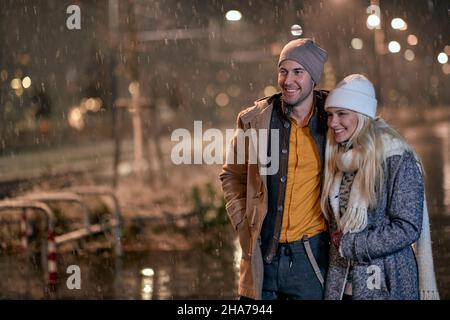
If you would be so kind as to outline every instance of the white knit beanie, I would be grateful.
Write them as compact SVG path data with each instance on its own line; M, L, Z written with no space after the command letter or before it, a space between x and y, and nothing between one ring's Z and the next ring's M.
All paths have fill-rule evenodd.
M373 85L366 77L360 74L353 74L344 78L329 94L325 103L325 109L331 107L335 107L347 109L366 115L375 119L377 107L377 102Z

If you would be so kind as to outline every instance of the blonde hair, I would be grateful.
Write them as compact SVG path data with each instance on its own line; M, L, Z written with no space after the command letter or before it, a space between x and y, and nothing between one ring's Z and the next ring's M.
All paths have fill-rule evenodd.
M361 196L366 199L370 209L376 208L377 204L377 192L382 189L384 179L383 168L383 163L385 160L385 150L382 136L387 135L397 139L404 145L406 151L412 152L416 159L420 162L419 158L415 151L397 131L386 123L382 118L373 119L357 112L358 122L356 130L347 142L343 144L336 143L333 130L328 129L325 156L325 166L324 179L321 200L321 208L326 217L329 218L333 215L330 206L328 198L333 180L338 170L336 164L338 153L347 151L351 148L360 154L359 161L357 164L358 170L361 175L361 182L362 190L360 190Z

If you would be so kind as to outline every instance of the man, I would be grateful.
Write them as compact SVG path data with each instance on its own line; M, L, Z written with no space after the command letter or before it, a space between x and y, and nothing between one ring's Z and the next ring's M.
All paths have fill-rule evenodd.
M233 227L237 230L242 251L240 270L239 294L241 298L262 299L323 299L323 284L328 262L328 250L329 242L324 218L321 212L319 203L323 168L327 117L323 108L327 92L313 89L320 80L328 54L310 39L298 39L290 42L283 49L279 58L278 84L282 92L256 101L254 106L239 113L237 120L237 129L228 153L226 162L220 175L228 214ZM240 147L239 132L247 132L251 129L255 131L261 136L266 134L265 139L279 138L279 144L274 147L269 141L265 156L279 169L269 174L264 174L261 161L252 162L248 155L250 143L245 141L245 161L236 161L235 157Z

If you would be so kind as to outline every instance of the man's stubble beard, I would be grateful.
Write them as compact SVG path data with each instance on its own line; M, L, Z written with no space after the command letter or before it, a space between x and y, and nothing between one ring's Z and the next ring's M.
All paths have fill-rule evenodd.
M286 110L289 116L293 109L297 107L304 101L313 93L314 89L314 83L315 82L311 81L311 89L308 95L307 95L302 98L302 96L293 104L287 103L284 98L285 97L282 97L283 101L285 104Z

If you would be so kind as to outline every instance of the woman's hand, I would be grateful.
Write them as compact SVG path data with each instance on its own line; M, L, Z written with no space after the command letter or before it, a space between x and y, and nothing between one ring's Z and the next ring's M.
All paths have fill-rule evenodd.
M343 235L341 231L337 230L337 231L332 232L331 237L332 242L336 249L337 250L339 251L339 249L341 241L342 235Z

